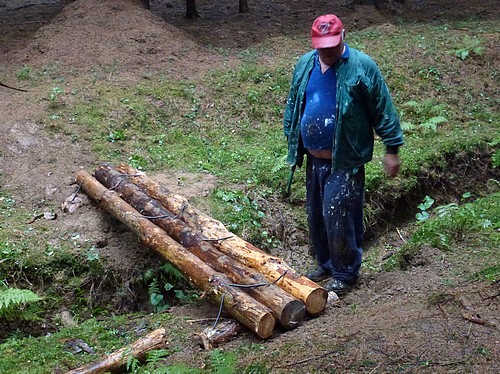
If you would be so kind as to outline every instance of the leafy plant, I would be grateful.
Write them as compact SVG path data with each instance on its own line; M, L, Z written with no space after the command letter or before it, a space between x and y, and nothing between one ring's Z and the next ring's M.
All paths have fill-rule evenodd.
M246 224L250 224L257 228L261 228L261 221L265 214L260 208L256 200L251 198L249 195L240 190L232 190L220 188L216 191L215 196L225 202L228 209L226 209L226 215L227 219L226 224L229 229L237 233L241 233L244 229Z
M434 204L435 200L430 197L426 195L422 202L418 205L418 209L421 211L416 214L416 219L420 222L422 222L428 219L430 215L429 216L428 209Z
M490 266L483 269L473 274L472 277L474 279L485 280L489 282L496 282L500 280L500 265L496 264L497 265Z
M466 34L462 42L463 46L460 48L454 51L454 55L462 61L472 56L478 56L482 55L484 51L484 47L482 47L480 38L475 37L473 38Z
M498 150L493 154L492 159L492 163L494 168L496 168L500 166L500 150Z
M425 130L429 129L436 132L438 125L449 121L442 113L444 112L445 108L444 104L435 104L434 100L430 99L420 103L414 100L406 102L402 106L403 108L400 112L402 118L408 117L414 120L412 121L402 121L401 124L402 128L407 132L415 131L421 129ZM419 125L414 125L416 121Z
M161 312L171 307L166 298L168 296L181 302L188 302L197 296L185 292L179 284L186 279L184 277L171 263L166 263L157 269L159 270L148 269L144 275L144 280L149 283L148 286L149 300L155 312Z
M58 101L57 100L58 98L63 92L62 88L58 87L53 87L50 93L49 92L48 100L52 102Z
M130 349L126 349L123 354L123 355L127 356L127 360L126 365L127 371L135 373L139 368L141 364L140 363L139 359L135 357L131 354Z
M210 354L210 360L209 364L210 368L210 372L216 374L231 374L236 373L236 354L233 352L224 352L219 349L214 349Z
M16 74L17 79L22 80L28 80L31 78L32 70L28 65L24 65Z
M413 250L415 246L422 244L428 244L440 249L447 250L451 247L452 240L460 240L466 233L470 232L481 231L486 235L491 235L491 246L498 247L498 234L496 231L500 226L500 206L498 203L500 196L498 193L485 198L479 199L472 203L467 203L461 206L457 206L450 204L445 206L440 215L436 215L433 219L423 218L421 227L415 231L410 240L407 247L402 250L403 256L405 252ZM427 212L434 200L426 197L420 207L421 210Z
M23 313L20 313L22 306L42 300L42 298L35 293L26 289L8 288L4 290L0 290L0 317L8 319L23 318Z

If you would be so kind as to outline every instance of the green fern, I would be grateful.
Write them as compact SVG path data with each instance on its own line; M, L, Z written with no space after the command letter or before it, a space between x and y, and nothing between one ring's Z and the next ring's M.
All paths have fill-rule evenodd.
M146 361L148 365L151 364L156 364L166 357L170 354L168 350L164 349L156 349L158 350L153 350L149 352L148 352Z
M156 277L155 274L154 270L150 268L151 269L147 269L143 276L144 280L144 281L148 282L152 280Z
M437 125L448 121L444 116L436 116L429 119L420 125L422 127L432 129L433 131L437 131Z
M271 172L274 174L284 169L288 168L288 164L286 160L287 158L286 154L285 156L281 157L273 167L272 166Z
M8 288L4 290L0 290L0 317L10 319L22 317L22 312L20 315L18 312L20 307L26 304L33 303L43 299L35 293L26 289Z
M411 131L416 129L416 128L415 124L411 122L404 121L402 122L401 123L401 128L405 131Z
M233 352L223 352L218 349L216 349L211 352L210 357L210 363L211 373L224 374L232 374L236 372L236 354Z
M131 354L129 354L127 358L127 361L126 365L127 371L134 373L137 372L141 364L138 358L135 357Z
M8 308L12 306L12 305L16 305L25 304L33 302L40 301L42 298L35 293L29 290L25 289L8 288L8 289L0 291L0 311Z
M407 110L401 108L400 112L401 118L405 120L401 124L403 130L407 132L414 132L420 130L432 129L433 131L437 131L437 126L449 120L441 114L446 113L446 105L437 103L432 99L427 99L422 102L412 101L408 101L401 106ZM415 123L419 123L418 127Z
M170 263L166 263L160 267L161 272L165 274L167 278L175 283L179 282L185 279L184 275L176 268L171 264Z
M154 371L155 374L196 374L201 373L204 371L197 369L193 369L186 366L178 365L174 365L176 366L172 366L156 368Z
M469 57L474 56L481 56L484 51L484 47L480 44L482 44L482 40L476 37L472 38L466 34L462 43L462 47L454 51L455 56L462 60L462 61Z

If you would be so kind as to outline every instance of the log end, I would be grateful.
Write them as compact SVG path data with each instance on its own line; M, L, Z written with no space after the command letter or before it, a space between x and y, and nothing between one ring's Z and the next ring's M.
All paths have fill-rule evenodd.
M264 339L268 338L272 336L276 321L274 317L271 312L262 315L259 322L255 328L255 332L260 338Z
M328 292L323 288L318 286L318 288L314 289L307 297L305 304L307 312L313 316L317 316L325 310L326 305L328 296Z
M303 320L305 316L306 310L305 306L302 302L298 300L293 301L288 303L283 310L279 319L279 322L282 327L289 330L298 327Z

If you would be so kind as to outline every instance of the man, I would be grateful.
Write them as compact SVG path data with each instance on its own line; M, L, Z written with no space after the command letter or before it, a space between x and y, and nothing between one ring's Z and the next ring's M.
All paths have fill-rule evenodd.
M323 286L329 291L334 291L340 295L345 294L358 279L362 258L364 181L365 177L364 164L372 159L375 133L380 136L386 148L384 167L388 177L395 177L401 168L397 148L404 143L398 115L385 82L376 64L369 56L347 45L344 40L346 31L338 16L328 14L318 17L313 23L311 33L313 50L301 57L296 65L284 115L284 133L288 140L288 162L294 167L302 165L305 153L307 155L306 172L306 187L307 211L310 239L319 267L306 275L312 280L317 282L330 278Z

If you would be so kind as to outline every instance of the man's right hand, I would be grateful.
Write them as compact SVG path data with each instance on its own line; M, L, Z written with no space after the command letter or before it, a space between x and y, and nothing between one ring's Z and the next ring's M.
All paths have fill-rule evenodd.
M384 168L389 178L393 178L396 177L400 170L401 162L398 154L386 154L384 158Z

